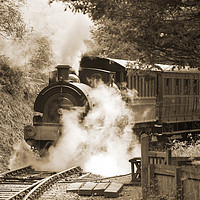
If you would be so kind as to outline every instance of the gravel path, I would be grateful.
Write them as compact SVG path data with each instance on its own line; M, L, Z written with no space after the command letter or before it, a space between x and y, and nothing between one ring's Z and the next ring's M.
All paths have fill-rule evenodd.
M71 200L95 200L108 199L103 196L79 196L78 194L70 192L66 192L67 187L69 184L70 183L65 183L59 182L55 184L54 184L51 189L43 194L43 196L38 200L46 200L46 199L48 195L48 199L60 200L64 199ZM130 176L116 177L118 178L107 179L107 181L125 183L125 184L122 191L117 198L109 198L109 199L122 200L140 200L142 199L141 188L142 187L136 186L125 185L131 181L131 176L129 175Z

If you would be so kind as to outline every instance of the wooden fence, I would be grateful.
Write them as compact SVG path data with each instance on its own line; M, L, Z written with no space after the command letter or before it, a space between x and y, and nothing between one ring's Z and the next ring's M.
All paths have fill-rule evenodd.
M173 199L182 200L200 200L200 165L193 165L192 160L188 157L172 157L170 149L164 152L149 151L149 147L150 139L147 135L143 135L141 139L141 169L140 168L140 164L138 164L138 169L134 172L132 177L134 183L134 178L138 183L138 175L141 170L141 183L142 189L143 199L163 199L169 200ZM195 160L200 160L200 158L198 157L192 159ZM132 165L134 164L133 159L129 161L132 161ZM137 160L139 162L138 157Z

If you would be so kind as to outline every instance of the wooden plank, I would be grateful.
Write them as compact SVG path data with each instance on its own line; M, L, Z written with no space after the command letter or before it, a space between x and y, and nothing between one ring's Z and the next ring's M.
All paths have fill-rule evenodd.
M171 176L175 176L175 171L177 167L172 165L158 165L154 164L153 167L154 165L154 172L155 174L159 174Z
M93 193L94 195L98 195L99 196L104 195L104 190L111 184L108 182L106 183L98 183L94 189L93 188Z
M179 166L183 165L187 165L192 164L193 160L195 163L195 161L199 161L200 159L200 157L195 157L191 159L191 157L172 157L171 159L172 165L179 165Z
M158 174L170 176L175 176L175 171L165 169L159 168L155 168L154 171L155 174Z
M106 189L104 192L104 196L108 198L113 198L118 197L120 192L122 191L123 185L124 184L112 182Z
M156 175L157 185L157 187L158 191L156 191L160 194L159 195L163 196L161 195L167 196L170 200L170 197L175 195L174 179L174 177L170 176L162 175L158 174L160 175ZM173 197L172 199L174 199Z
M189 172L194 172L198 174L200 174L200 165L190 165L188 166L183 166L180 168L184 171Z
M157 166L155 163L154 167L158 169L160 168L161 169L166 169L170 170L170 168L173 172L177 167L178 166L170 165L161 165L157 164Z
M194 166L183 166L181 167L182 173L182 174L185 178L186 177L190 179L193 179L200 180L200 172L199 167L197 168Z
M191 157L172 157L172 161L186 161L191 160Z
M80 188L80 187L84 184L79 182L77 183L71 183L67 188L67 192L78 192Z
M195 181L190 179L186 179L184 180L183 181L183 195L184 199L188 200L186 199L188 199L191 200L189 199L193 200L200 199L200 183L199 181Z
M153 151L149 151L149 157L156 157L165 158L166 156L166 152L161 152Z
M98 183L91 182L87 182L80 188L78 193L80 194L78 195L84 195L88 196L92 195L94 187L95 188L97 184Z

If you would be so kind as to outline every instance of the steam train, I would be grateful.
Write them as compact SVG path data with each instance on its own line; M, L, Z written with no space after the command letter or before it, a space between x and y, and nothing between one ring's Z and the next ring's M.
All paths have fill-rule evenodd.
M134 124L133 131L139 136L144 133L150 134L160 139L167 136L169 138L181 138L186 139L191 135L198 137L200 132L200 71L197 69L181 69L176 66L162 65L156 65L152 67L144 66L139 66L134 62L116 59L112 59L88 56L83 56L80 62L79 78L70 73L70 67L66 65L58 65L57 70L51 73L49 79L49 85L42 90L38 95L35 101L34 106L35 115L33 118L33 125L29 125L24 128L24 139L32 147L41 151L56 143L62 133L62 126L60 122L60 117L62 109L70 110L76 107L84 107L86 113L91 108L92 104L91 100L88 95L91 88L95 86L100 80L106 84L111 86L115 83L123 95L128 90L133 90L137 91L137 96L129 97L124 97L129 107L133 109L134 117Z

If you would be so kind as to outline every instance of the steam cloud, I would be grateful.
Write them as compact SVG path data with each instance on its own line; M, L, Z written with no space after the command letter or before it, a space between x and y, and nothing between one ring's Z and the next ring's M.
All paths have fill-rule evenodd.
M72 66L76 72L78 71L79 61L82 54L86 52L86 47L84 41L90 39L90 26L92 26L92 22L87 16L80 13L74 15L70 10L64 11L64 6L62 2L53 2L49 7L48 0L27 0L27 7L23 11L27 24L39 33L48 37L49 37L52 42L52 48L56 63L64 64L68 64Z
M101 84L96 88L91 89L89 96L94 104L94 106L83 120L80 119L83 110L79 108L75 110L64 111L62 119L64 128L62 137L59 140L56 146L50 146L48 157L40 159L32 154L31 151L27 151L27 146L23 142L21 148L17 147L18 151L16 151L11 162L11 167L18 167L18 161L33 165L37 170L51 170L60 171L73 166L78 165L88 171L105 176L109 176L130 173L130 164L128 160L134 157L140 157L140 146L132 130L134 120L133 117L133 111L128 108L117 89Z
M35 43L38 37L43 37L47 38L50 42L53 56L52 60L57 64L68 64L72 66L77 73L80 58L82 54L86 52L86 48L85 41L90 40L90 26L92 26L91 20L85 15L79 13L74 15L70 10L64 11L65 8L62 2L54 2L49 7L48 0L26 0L26 4L21 9L26 26L29 31L25 37L21 40L12 40L12 38L7 39L0 37L0 41L1 53L8 57L9 57L11 67L17 67L28 70L28 64L30 59L34 54L38 47Z
M127 107L118 90L107 86L101 83L97 88L91 90L90 95L89 95L95 105L89 112L83 121L80 121L80 110L66 111L63 114L64 134L56 146L50 149L48 161L45 165L45 168L52 169L57 171L66 169L66 167L71 167L75 165L81 165L85 170L105 176L117 175L131 172L130 171L130 164L128 160L136 156L140 156L140 146L132 130L134 120L132 116L132 111Z

